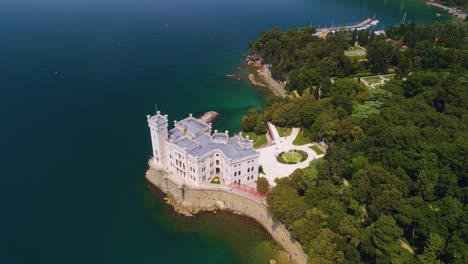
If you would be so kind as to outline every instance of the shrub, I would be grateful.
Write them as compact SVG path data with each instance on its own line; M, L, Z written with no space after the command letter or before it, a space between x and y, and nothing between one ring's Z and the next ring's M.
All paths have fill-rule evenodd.
M268 180L264 177L259 177L257 181L256 182L257 186L257 190L260 192L265 193L269 190L269 184Z

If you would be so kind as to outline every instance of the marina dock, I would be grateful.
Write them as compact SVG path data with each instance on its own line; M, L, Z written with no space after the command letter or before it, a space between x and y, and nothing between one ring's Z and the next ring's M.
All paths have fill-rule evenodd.
M316 28L317 32L324 32L328 33L329 32L333 32L345 30L345 31L362 30L375 26L379 23L379 20L375 20L369 18L357 24L348 26L340 26L324 28Z
M453 15L453 16L465 19L467 15L466 13L465 13L461 10L454 7L446 6L436 2L428 1L425 3L430 6L440 8Z

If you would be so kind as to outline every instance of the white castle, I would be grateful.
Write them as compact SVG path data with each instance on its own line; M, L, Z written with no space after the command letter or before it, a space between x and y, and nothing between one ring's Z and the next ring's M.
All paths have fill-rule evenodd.
M178 177L188 186L198 186L202 183L207 182L218 175L227 184L235 183L240 184L244 184L257 181L259 164L258 165L259 153L253 148L252 141L248 138L243 138L240 134L230 138L227 130L225 133L219 133L216 129L213 134L211 125L193 117L192 114L188 117L178 122L174 120L174 128L168 131L168 115L163 115L158 110L155 116L148 115L147 119L151 134L153 154L153 163L156 168Z

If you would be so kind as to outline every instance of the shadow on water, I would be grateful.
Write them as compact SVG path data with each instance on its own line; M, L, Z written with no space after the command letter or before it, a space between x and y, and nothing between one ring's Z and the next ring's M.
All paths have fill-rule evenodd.
M205 263L244 263L268 263L269 260L274 259L279 263L290 263L285 252L281 250L271 236L261 225L251 218L230 212L217 210L216 212L202 212L192 217L182 216L174 211L173 207L164 202L165 195L158 189L150 184L144 179L137 182L137 188L146 210L154 223L160 226L168 232L177 234L189 240L193 239L197 241L200 251L206 252L210 252Z

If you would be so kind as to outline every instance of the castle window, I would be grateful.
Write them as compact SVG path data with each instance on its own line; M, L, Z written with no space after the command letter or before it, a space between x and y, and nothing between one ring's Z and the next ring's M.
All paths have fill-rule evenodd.
M216 165L219 165L219 160L216 160Z

